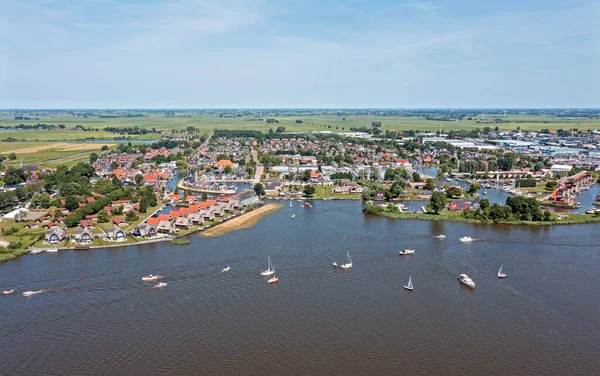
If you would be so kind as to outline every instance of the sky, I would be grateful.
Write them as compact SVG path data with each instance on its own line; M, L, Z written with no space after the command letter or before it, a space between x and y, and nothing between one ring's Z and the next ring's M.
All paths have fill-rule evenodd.
M166 0L76 0L0 0L0 108L526 108L600 108L600 1L576 0L425 0Z

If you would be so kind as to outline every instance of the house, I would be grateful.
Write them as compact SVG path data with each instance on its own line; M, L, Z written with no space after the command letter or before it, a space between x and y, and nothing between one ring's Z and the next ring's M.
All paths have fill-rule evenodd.
M117 226L127 226L128 224L124 219L120 218L113 218L112 222Z
M377 192L375 199L377 200L381 200L385 199L385 194L382 192Z
M192 222L188 219L190 218L183 217L179 217L175 222L175 226L177 227L189 229L192 225Z
M239 193L232 197L232 199L234 206L238 208L242 208L246 206L250 206L255 204L259 202L259 198L258 198L253 190L246 190L246 191Z
M76 242L80 244L87 244L92 243L94 238L94 234L92 232L89 227L83 227L85 228L77 229L73 232L72 239Z
M134 234L135 236L149 238L153 237L157 235L157 230L156 226L148 223L144 223L137 226L135 231ZM156 219L157 221L157 218L149 218L152 219Z
M175 230L176 230L174 225L172 222L168 221L160 220L157 226L157 230L158 232L169 233L175 232Z
M228 167L233 168L234 166L233 162L229 160L220 160L214 164L216 168L225 169L225 167L230 166Z
M80 226L83 228L92 227L93 225L92 221L88 220L81 220L80 222Z
M420 182L413 182L409 183L411 189L424 189L426 183Z
M169 214L170 218L175 219L180 217L180 212L175 210L172 210Z
M49 244L58 244L62 242L65 238L65 231L61 228L55 228L57 229L46 230L45 233L45 242Z
M173 204L179 202L181 199L181 195L177 193L172 193L170 197L170 202Z
M110 241L115 241L119 242L127 240L126 239L126 235L124 231L115 225L114 227L108 228L106 231L106 239Z
M148 218L146 222L148 225L157 226L159 222L159 218L155 217L150 217L152 218Z
M198 224L202 224L204 223L204 219L200 213L194 212L196 213L190 213L188 217L189 220L194 223Z
M171 218L169 214L160 214L158 218L159 222L164 221L170 221Z
M464 202L461 204L457 202L450 202L448 205L448 210L451 211L462 211L470 208L471 207Z
M189 195L190 196L186 196L185 199L186 202L191 205L192 204L196 202L197 198L197 196Z
M36 222L29 222L27 225L28 228L33 230L35 229L39 229L40 225Z
M332 192L335 193L349 194L352 193L362 193L363 189L364 188L357 183L349 179L340 179L339 184L339 185L333 188Z

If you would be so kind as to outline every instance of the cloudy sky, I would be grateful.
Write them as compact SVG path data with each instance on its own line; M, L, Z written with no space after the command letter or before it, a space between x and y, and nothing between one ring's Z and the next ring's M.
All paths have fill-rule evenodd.
M380 107L408 108L423 107L600 107L600 1L570 0L436 0L427 1L351 0L76 0L1 0L0 23L0 108L141 108Z

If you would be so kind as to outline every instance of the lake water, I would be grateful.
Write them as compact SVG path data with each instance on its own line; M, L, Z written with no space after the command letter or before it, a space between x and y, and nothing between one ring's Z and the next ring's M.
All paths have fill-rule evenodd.
M183 247L162 243L122 248L34 255L0 264L0 289L17 288L18 294L0 297L0 375L66 374L89 375L257 375L497 375L501 374L596 375L600 373L600 248L595 225L540 227L519 227L389 219L362 215L359 201L315 201L312 208L301 209L296 202L265 218L254 227L215 238L190 237L191 243ZM258 272L267 265L269 255L281 279L279 285L268 285ZM168 287L160 291L140 279L148 273L163 274ZM355 266L350 272L331 268L331 261L343 262L346 252L350 252ZM458 273L468 273L478 285L472 291L455 280ZM20 291L44 289L44 293L26 299ZM415 256L397 256L397 249L415 248ZM416 289L408 293L402 287L411 275ZM458 238L468 234L477 240L471 244L460 243ZM508 277L502 281L495 276L501 263ZM225 263L233 269L228 273L219 273ZM444 232L446 240L433 237Z

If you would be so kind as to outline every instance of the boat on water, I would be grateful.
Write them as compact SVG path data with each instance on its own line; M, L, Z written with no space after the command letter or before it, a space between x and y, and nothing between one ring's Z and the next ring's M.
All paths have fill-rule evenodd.
M452 182L452 180L453 179L449 178L444 179L448 182Z
M142 280L145 281L153 281L157 280L162 277L159 275L153 275L152 274L142 277Z
M588 209L590 210L586 210L586 214L595 214L597 210L595 209Z
M471 278L466 274L461 274L457 277L460 282L466 286L471 288L475 288L475 284Z
M153 286L156 288L162 288L167 287L168 284L165 282L160 282L157 284Z
M294 219L296 217L295 214L292 214L291 219Z
M446 238L446 235L442 234L438 235L437 234L436 238L440 238L441 239Z
M407 285L403 286L404 288L405 289L411 291L413 290L413 285L412 280L410 275L409 278Z
M41 290L36 291L32 291L31 290L23 292L23 296L33 296L33 295L41 293Z
M301 208L304 208L306 206L302 205L301 204Z
M501 263L500 269L499 269L497 274L498 278L506 278L507 274L503 272L503 268Z
M269 285L270 284L274 284L278 283L279 279L275 274L273 277L268 280Z
M485 189L483 192L483 195L487 195L487 191Z
M289 206L291 209L292 207L292 202L290 199Z
M461 237L459 240L462 242L472 242L473 240L468 234L467 236Z
M46 252L50 252L53 253L58 252L58 249L56 248L49 248L51 249L46 249Z
M332 264L333 267L336 268L337 268L337 262L333 261Z
M268 260L268 269L266 270L261 270L261 276L273 276L275 271L274 270L270 257L269 255Z
M11 290L4 290L3 293L5 295L9 295L14 293L16 291L13 289L9 289Z
M350 269L354 266L353 265L349 252L347 252L346 262L340 266L343 269Z
M231 267L227 265L222 269L222 272L227 272L231 270Z
M397 252L400 254L398 255L413 255L415 252L414 248L413 250L409 249L407 249L405 250Z

